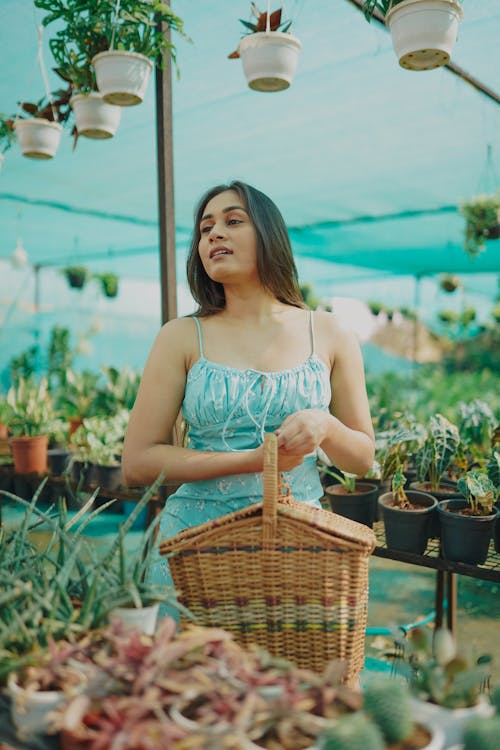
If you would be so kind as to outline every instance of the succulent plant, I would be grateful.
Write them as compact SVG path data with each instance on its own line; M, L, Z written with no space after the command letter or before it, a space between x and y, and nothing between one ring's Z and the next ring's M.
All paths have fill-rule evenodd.
M500 716L496 715L492 717L473 717L467 724L464 729L464 737L463 750L497 750L500 736Z
M335 726L325 732L320 738L318 742L318 746L319 750L368 750L383 750L385 744L381 733L377 725L370 720L366 714L360 711L340 718Z
M388 743L400 742L405 739L413 732L414 724L409 691L407 684L392 677L380 676L369 681L364 690L364 709L377 725Z

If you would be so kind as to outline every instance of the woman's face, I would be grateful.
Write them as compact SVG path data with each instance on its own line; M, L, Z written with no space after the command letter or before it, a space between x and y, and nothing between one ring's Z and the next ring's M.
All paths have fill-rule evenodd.
M229 190L221 193L210 200L205 207L200 223L200 239L198 247L200 258L206 272L211 279L220 283L227 283L259 279L257 268L257 238L255 228L243 202L236 191Z

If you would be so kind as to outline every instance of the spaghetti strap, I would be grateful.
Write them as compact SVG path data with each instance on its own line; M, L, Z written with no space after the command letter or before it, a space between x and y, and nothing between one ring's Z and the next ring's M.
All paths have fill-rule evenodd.
M199 351L200 358L204 358L203 347L202 338L201 325L197 316L192 316L196 324L198 333Z
M311 346L312 348L311 355L312 357L315 353L315 336L314 321L313 310L311 310L310 313L310 322L311 342Z

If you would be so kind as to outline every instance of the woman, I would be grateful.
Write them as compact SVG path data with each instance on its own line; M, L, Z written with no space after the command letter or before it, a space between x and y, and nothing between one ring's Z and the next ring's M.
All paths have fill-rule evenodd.
M323 493L316 466L316 450L322 448L336 467L362 476L373 466L374 438L366 392L362 359L355 335L343 329L334 315L323 311L311 312L303 305L286 225L277 207L264 193L239 181L209 189L198 205L187 271L191 291L199 307L196 316L172 320L162 327L149 355L129 423L123 453L123 471L128 484L149 485L164 471L167 478L184 484L167 501L160 524L160 539L262 499L263 433L274 430L278 436L278 463L295 499L317 505ZM180 410L189 430L188 448L167 444ZM158 580L168 581L167 563L159 560L154 575Z

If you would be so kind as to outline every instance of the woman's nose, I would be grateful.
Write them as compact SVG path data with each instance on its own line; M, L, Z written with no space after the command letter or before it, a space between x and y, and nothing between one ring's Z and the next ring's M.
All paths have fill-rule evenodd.
M224 236L223 229L218 223L215 223L211 228L209 235L209 239L212 240L220 239Z

